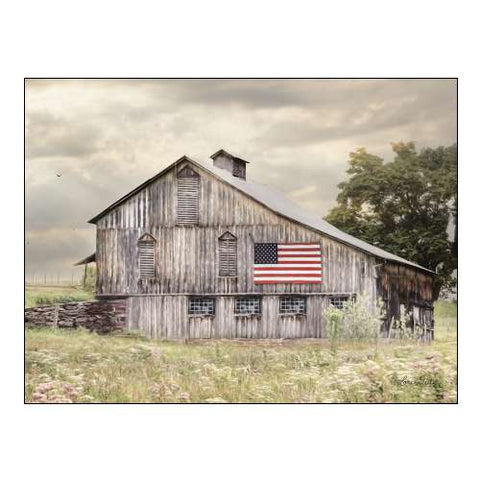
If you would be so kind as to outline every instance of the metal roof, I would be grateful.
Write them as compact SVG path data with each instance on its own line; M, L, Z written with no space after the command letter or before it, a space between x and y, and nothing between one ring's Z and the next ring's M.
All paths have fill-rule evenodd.
M240 156L234 153L226 151L227 150L221 149L219 150L210 156L210 158L214 159L221 154L227 155L226 156L234 159L239 160L245 163L251 163Z
M101 217L163 175L182 161L186 160L214 175L268 208L278 214L337 240L343 243L384 259L418 268L431 273L435 272L386 251L354 237L340 230L319 217L306 212L283 194L268 186L248 180L239 179L226 170L215 167L204 162L184 156L178 160L116 202L89 221L89 223L94 223Z

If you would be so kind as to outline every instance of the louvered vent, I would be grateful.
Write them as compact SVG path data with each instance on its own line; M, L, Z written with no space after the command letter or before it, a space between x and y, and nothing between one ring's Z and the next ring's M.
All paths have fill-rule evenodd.
M199 220L199 175L189 167L186 167L179 172L177 180L177 224L181 225L198 224Z
M219 239L219 276L224 277L237 277L237 240L235 236L228 232L225 232Z
M139 264L140 278L151 278L155 276L155 247L156 243L154 238L147 234L140 238L138 242L139 256Z
M233 162L233 170L232 172L233 176L238 177L244 179L246 179L246 164L245 162L240 160L234 159Z

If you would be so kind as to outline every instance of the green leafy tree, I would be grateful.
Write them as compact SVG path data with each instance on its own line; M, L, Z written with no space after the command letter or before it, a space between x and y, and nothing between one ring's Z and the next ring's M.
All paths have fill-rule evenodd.
M350 179L339 184L340 193L337 198L337 204L327 216L326 220L342 230L377 246L437 272L435 283L434 298L438 298L441 287L451 288L455 282L452 278L452 273L457 267L457 144L447 147L427 148L417 152L413 142L391 144L396 157L392 161L387 162L361 148L350 154L348 173ZM450 222L453 222L453 239L449 238L447 231Z

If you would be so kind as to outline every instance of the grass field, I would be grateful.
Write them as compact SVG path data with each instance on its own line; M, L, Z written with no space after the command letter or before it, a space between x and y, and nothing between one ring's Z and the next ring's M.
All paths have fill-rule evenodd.
M27 286L25 292L25 307L30 307L47 304L70 302L92 300L94 299L94 293L89 291L84 290L78 286L60 286L38 285Z
M343 343L334 355L327 340L277 341L199 341L187 344L177 342L153 341L132 335L116 336L101 336L81 331L42 329L26 329L26 401L42 403L99 402L113 403L118 402L303 402L436 402L449 403L457 401L456 380L456 305L438 304L436 319L436 340L429 345L410 342L381 343L377 346L363 343Z

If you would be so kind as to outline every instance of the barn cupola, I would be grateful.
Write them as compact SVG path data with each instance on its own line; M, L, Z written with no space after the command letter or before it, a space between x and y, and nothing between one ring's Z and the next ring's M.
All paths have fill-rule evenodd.
M220 149L210 157L213 161L214 166L228 171L235 177L246 180L246 164L249 162L239 157L228 152L223 149Z

